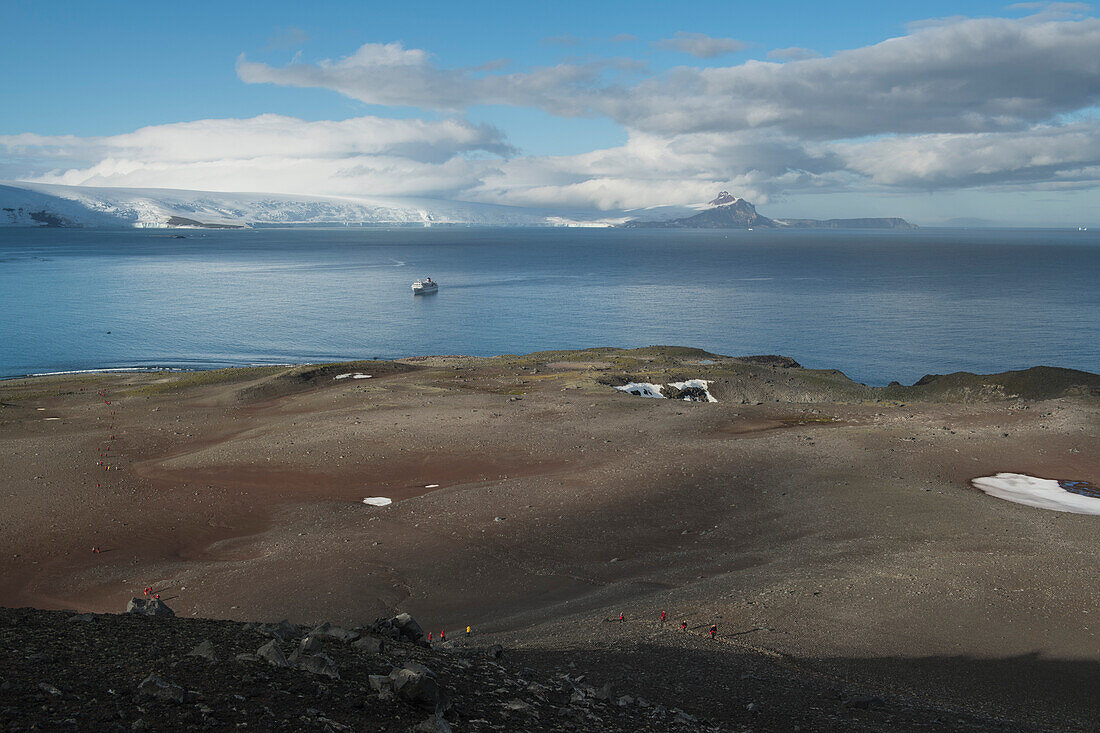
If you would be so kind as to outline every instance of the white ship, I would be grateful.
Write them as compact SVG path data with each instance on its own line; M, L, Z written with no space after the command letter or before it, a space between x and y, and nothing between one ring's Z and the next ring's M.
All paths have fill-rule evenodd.
M414 295L421 295L431 293L435 293L438 289L438 284L429 277L426 277L413 283L411 287Z

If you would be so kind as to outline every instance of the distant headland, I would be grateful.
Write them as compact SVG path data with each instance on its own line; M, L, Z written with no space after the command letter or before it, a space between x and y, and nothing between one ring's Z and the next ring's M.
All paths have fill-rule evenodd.
M857 218L821 220L813 219L772 219L759 214L753 204L724 190L707 204L708 208L694 215L661 221L642 219L632 219L621 226L632 228L684 228L717 229L780 228L807 229L893 229L912 230L918 227L899 217L878 218Z

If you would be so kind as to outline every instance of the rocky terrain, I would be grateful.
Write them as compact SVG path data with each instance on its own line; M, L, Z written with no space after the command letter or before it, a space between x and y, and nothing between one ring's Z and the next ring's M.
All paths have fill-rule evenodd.
M978 712L938 709L927 702L874 688L864 689L750 654L723 660L706 647L716 644L694 631L679 632L676 648L631 649L628 643L568 652L517 652L467 636L430 645L418 623L406 613L349 630L326 622L310 628L285 620L271 624L177 618L159 601L157 614L137 607L123 616L0 608L0 636L6 652L0 663L0 726L6 731L55 730L189 730L450 731L553 731L900 730L942 726L958 730L1024 730L1024 726ZM706 720L675 706L684 702L713 711L719 719Z
M1100 482L1100 376L1047 366L993 375L928 375L912 385L870 386L778 356L733 357L674 347L543 352L483 359L458 356L185 373L70 374L0 382L0 606L0 729L268 728L482 730L1088 730L1100 713L1094 692L1099 681L1096 515L1068 514L1009 503L974 490L970 479L1007 470L1045 478ZM409 612L435 638L431 648L384 622ZM136 597L143 608L146 588L176 616L117 615ZM643 382L682 399L650 399L616 389Z

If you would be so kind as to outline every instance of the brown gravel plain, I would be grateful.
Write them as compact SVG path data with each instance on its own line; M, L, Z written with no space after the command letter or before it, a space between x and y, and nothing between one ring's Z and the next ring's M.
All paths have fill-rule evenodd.
M978 717L988 723L1087 730L1100 716L1100 517L1046 511L992 499L969 487L970 478L1006 471L1100 482L1100 376L1047 368L992 376L950 375L912 387L866 388L833 371L804 370L781 358L730 358L690 349L655 347L637 350L597 349L481 359L454 356L317 366L199 372L64 375L0 382L0 605L115 613L148 585L182 617L358 624L405 609L431 630L473 628L477 641L502 643L530 665L592 664L619 682L713 720L748 720L793 702L759 680L786 674ZM717 403L646 399L612 389L625 381L668 382L708 378ZM372 495L393 498L389 508L363 505ZM718 639L702 636L715 622Z

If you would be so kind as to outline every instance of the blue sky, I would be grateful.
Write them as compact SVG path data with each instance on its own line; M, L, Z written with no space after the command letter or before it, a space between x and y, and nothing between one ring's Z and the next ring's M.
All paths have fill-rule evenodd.
M1092 8L1081 3L883 2L672 3L668 2L455 3L427 2L104 3L10 2L5 3L0 62L0 177L98 185L201 186L221 190L279 177L278 150L256 152L270 164L267 178L232 175L234 157L200 161L177 153L195 131L178 123L277 116L307 123L397 119L418 124L416 152L405 157L413 131L389 131L365 147L361 136L379 135L373 122L337 133L356 140L317 153L319 159L349 156L338 177L383 169L407 182L384 193L435 195L529 205L613 208L689 202L716 185L731 187L788 215L907 215L928 219L938 212L1002 220L1029 195L1043 190L1043 219L1054 223L1098 202L1091 172L1100 162L1078 152L1048 165L1051 154L1096 146L1098 77L1087 58L1096 22ZM958 54L961 86L996 88L999 104L971 97L921 119L911 98L870 125L858 120L859 88L885 84L918 93L941 72L919 77L936 44ZM847 114L822 108L820 98L798 111L799 101L789 90L725 126L722 104L737 117L766 67L790 66L779 81L791 88L836 83ZM912 65L892 79L861 80L858 64L876 65L876 50L889 38L911 39ZM1036 83L1013 90L981 65L981 57L1004 52L1007 76L1048 63L1051 88L1065 81L1066 93L1035 94ZM989 159L974 160L970 176L935 160L978 148L990 150ZM296 193L371 194L381 178L366 174L351 189L323 190L313 183ZM176 137L148 149L125 137L144 127ZM311 181L302 170L320 171L294 153L284 180ZM467 86L445 105L431 96L455 81ZM541 79L536 71L561 67L577 77ZM362 49L368 58L352 67L340 63ZM199 135L248 135L244 127L209 132ZM881 88L872 90L875 105L891 103ZM402 88L424 82L426 94L406 94ZM284 129L278 143L293 148L294 133ZM677 85L700 92L694 98L677 95ZM333 137L316 125L301 134ZM168 162L155 156L168 145L173 151ZM1029 100L1021 112L1010 103L1014 98ZM895 155L907 165L885 170ZM707 148L718 151L691 167ZM397 68L378 54L400 57Z

